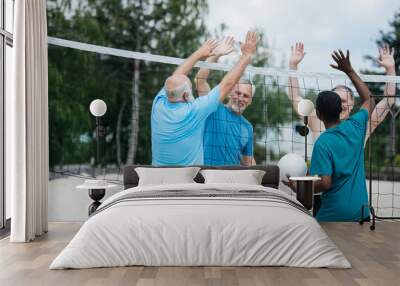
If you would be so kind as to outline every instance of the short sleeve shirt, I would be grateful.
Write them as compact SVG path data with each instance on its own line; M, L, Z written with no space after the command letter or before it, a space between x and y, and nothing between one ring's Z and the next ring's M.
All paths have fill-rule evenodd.
M361 217L361 206L368 203L368 198L366 184L364 161L364 143L368 119L368 111L363 108L348 119L343 121L335 127L328 129L320 135L314 146L312 154L310 171L311 175L327 176L331 176L332 180L332 184L329 190L322 193L321 198L321 207L317 214L316 218L320 221L358 221ZM365 210L364 217L368 217L368 212Z
M204 137L204 159L206 165L239 165L243 156L253 156L253 128L250 122L241 115L236 114L223 104L219 104L218 109L208 117L205 128Z
M217 86L206 95L199 97L191 102L181 102L175 103L169 102L165 88L161 89L153 101L151 117L152 157L152 165L195 165L204 163L203 139L205 123L208 116L218 108L220 95L220 88Z

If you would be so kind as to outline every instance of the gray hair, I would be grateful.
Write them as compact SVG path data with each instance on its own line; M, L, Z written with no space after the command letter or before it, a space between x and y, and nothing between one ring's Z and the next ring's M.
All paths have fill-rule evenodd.
M251 87L252 97L254 96L256 89L255 85L254 84L251 80L244 77L240 78L240 79L238 83L241 84L249 84Z
M167 92L168 97L169 97L175 100L179 100L182 99L183 95L187 90L188 89L188 85L186 82L184 83L178 87L172 90L169 90L166 86L165 88Z
M354 93L352 89L344 85L338 85L334 87L331 91L335 91L334 92L338 89L343 89L347 91L351 96L354 100Z

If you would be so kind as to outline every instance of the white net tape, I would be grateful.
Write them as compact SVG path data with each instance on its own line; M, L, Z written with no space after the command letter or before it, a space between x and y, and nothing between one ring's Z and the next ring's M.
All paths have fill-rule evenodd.
M90 44L51 37L48 37L48 44L70 48L91 52L132 59L178 65L182 63L184 59L172 57L136 52ZM257 75L287 78L290 76L294 77L311 78L334 80L348 80L348 77L344 74L294 71L274 68L255 67L250 66L246 69L246 73L257 74ZM400 76L394 76L372 75L363 74L359 76L366 82L387 82L400 83ZM211 63L200 61L194 67L206 68L214 70L227 71L231 70L232 66L233 65L221 63Z

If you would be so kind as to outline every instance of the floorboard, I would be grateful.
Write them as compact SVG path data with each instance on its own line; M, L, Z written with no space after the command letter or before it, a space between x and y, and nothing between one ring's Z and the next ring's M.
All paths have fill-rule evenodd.
M49 271L48 267L57 254L64 248L81 226L81 223L49 223L49 230L47 234L31 243L10 243L8 238L0 239L0 285L4 286L33 285L64 285L68 286L77 285L125 285L148 286L176 286L185 285L212 286L216 285L239 286L290 285L300 286L329 285L359 285L363 286L380 285L385 286L400 285L400 279L398 275L400 271L400 222L388 221L378 221L376 231L370 231L367 223L361 226L356 223L335 223L323 224L324 229L352 263L353 268L348 270L338 269L314 269L279 267L137 267L108 268L79 270L65 270Z

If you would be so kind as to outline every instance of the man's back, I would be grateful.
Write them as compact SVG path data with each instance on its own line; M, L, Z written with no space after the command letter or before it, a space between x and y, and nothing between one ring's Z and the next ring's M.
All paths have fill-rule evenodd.
M152 146L152 165L188 165L203 164L203 135L205 122L210 113L215 111L219 103L219 88L217 85L207 96L203 96L191 102L181 102L175 103L169 102L165 89L162 89L155 98L153 102L151 118Z
M365 177L364 158L364 142L368 119L368 112L365 108L361 110L348 119L343 121L335 127L327 129L317 140L314 147L311 164L310 173L322 176L324 175L332 177L332 183L330 189L321 194L321 207L317 214L318 221L355 221L360 219L361 213L361 205L367 204L368 200ZM367 211L363 217L368 217Z
M240 164L242 156L253 156L253 130L252 126L242 115L238 115L222 104L220 104L216 112L212 113L207 119L204 134L204 163L207 165L235 165Z

